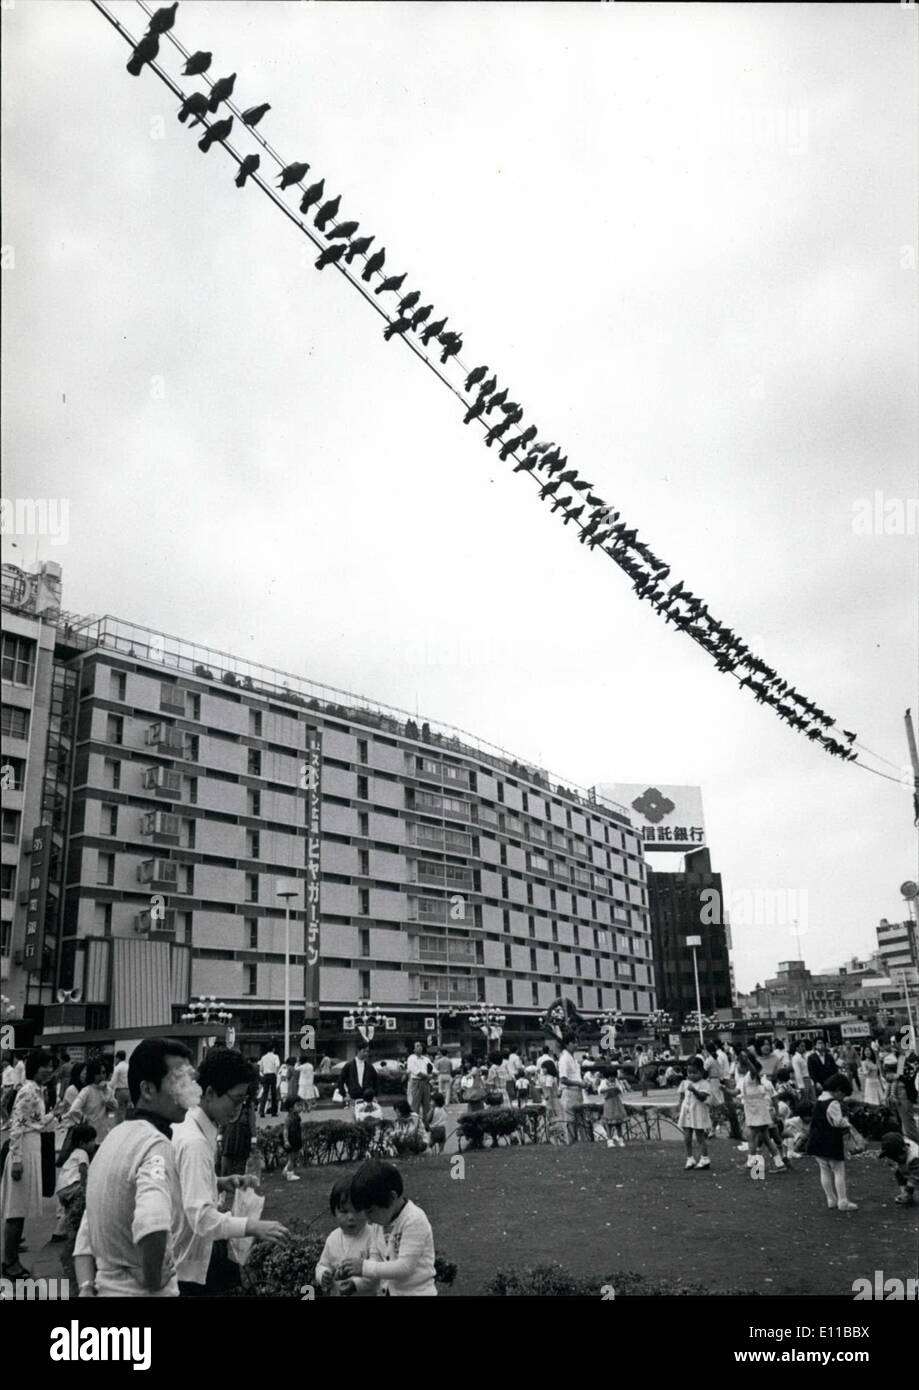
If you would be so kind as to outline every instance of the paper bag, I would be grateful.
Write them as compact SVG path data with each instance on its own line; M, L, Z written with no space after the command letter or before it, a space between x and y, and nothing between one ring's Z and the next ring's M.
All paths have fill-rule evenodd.
M235 1216L260 1218L266 1199L251 1188L236 1188L234 1195L232 1214ZM229 1240L228 1245L229 1258L242 1267L246 1264L254 1241L252 1237L243 1237Z

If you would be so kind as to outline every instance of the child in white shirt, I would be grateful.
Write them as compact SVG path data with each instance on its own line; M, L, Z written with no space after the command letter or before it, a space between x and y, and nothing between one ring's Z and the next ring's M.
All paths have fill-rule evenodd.
M383 1119L383 1112L372 1091L368 1090L363 1092L362 1100L355 1104L355 1122L370 1121L376 1122Z
M360 1276L346 1277L340 1273L340 1268L348 1259L360 1263L369 1257L382 1258L384 1253L379 1228L369 1223L365 1213L356 1211L351 1200L351 1178L335 1182L330 1194L330 1208L339 1226L327 1238L319 1261L316 1266L314 1278L322 1292L334 1296L377 1296L379 1286L369 1279Z
M432 1229L424 1212L404 1196L402 1177L395 1165L371 1160L364 1163L353 1177L351 1187L351 1203L357 1211L366 1212L367 1218L382 1229L384 1257L346 1258L338 1269L338 1277L345 1280L367 1279L381 1283L383 1293L392 1296L436 1296L434 1243Z

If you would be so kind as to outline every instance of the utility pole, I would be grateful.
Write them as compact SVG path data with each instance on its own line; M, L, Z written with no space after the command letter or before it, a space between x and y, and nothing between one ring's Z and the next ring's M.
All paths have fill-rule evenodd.
M905 711L905 720L908 745L913 774L913 791L914 825L919 826L919 751L910 708Z

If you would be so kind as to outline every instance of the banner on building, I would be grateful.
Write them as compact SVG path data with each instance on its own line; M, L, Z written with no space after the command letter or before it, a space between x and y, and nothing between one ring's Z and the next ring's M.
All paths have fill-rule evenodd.
M304 1021L319 1020L320 968L321 877L320 866L321 844L321 733L316 729L308 734L304 781L307 801L306 808L306 897L304 991Z
M598 784L594 790L599 797L617 803L628 810L635 828L642 838L646 848L685 854L707 844L703 817L701 787L653 784Z
M29 880L23 956L23 966L27 971L35 973L41 972L44 958L45 924L47 908L52 832L50 826L38 826L33 833L29 861Z

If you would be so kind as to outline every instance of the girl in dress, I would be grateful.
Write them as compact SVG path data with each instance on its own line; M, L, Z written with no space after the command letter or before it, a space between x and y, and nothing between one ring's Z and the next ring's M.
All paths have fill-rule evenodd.
M815 1104L808 1137L806 1152L817 1159L821 1185L829 1210L855 1211L858 1207L847 1198L844 1133L851 1127L842 1110L842 1102L851 1095L851 1085L844 1075L838 1074L828 1079Z
M710 1127L711 1086L705 1079L704 1065L700 1057L694 1057L687 1066L687 1077L679 1085L680 1107L678 1123L683 1132L686 1151L686 1169L709 1169L710 1165L707 1148L707 1137ZM699 1144L700 1156L698 1163L693 1155L693 1137Z
M300 1062L297 1068L298 1082L298 1097L304 1104L307 1112L311 1111L317 1101L319 1093L315 1081L315 1073L313 1065L305 1054L301 1054Z
M738 1058L738 1068L741 1074L740 1091L744 1111L745 1125L748 1133L749 1153L747 1164L753 1176L764 1171L764 1161L761 1169L757 1164L761 1148L772 1155L775 1172L786 1171L786 1166L770 1133L775 1121L773 1109L774 1089L768 1079L764 1076L757 1060L750 1054L740 1054Z
M885 1087L880 1075L878 1063L875 1057L871 1054L867 1054L863 1059L859 1069L864 1105L879 1106L885 1104Z
M552 1058L544 1058L540 1067L540 1080L546 1111L547 1134L551 1142L564 1142L565 1130L561 1106L559 1073L556 1063Z
M4 1278L29 1278L29 1271L20 1263L19 1256L25 1219L47 1215L42 1189L42 1169L41 1142L42 1132L55 1123L54 1113L46 1114L43 1089L53 1070L53 1060L50 1052L32 1051L27 1056L25 1066L26 1079L16 1092L10 1119L9 1149L0 1184L0 1212L4 1221L2 1271Z
M608 1134L607 1147L626 1147L622 1133L623 1125L626 1119L626 1114L622 1098L622 1086L619 1080L618 1067L610 1066L607 1074L601 1082L598 1089L604 1103L603 1120Z

